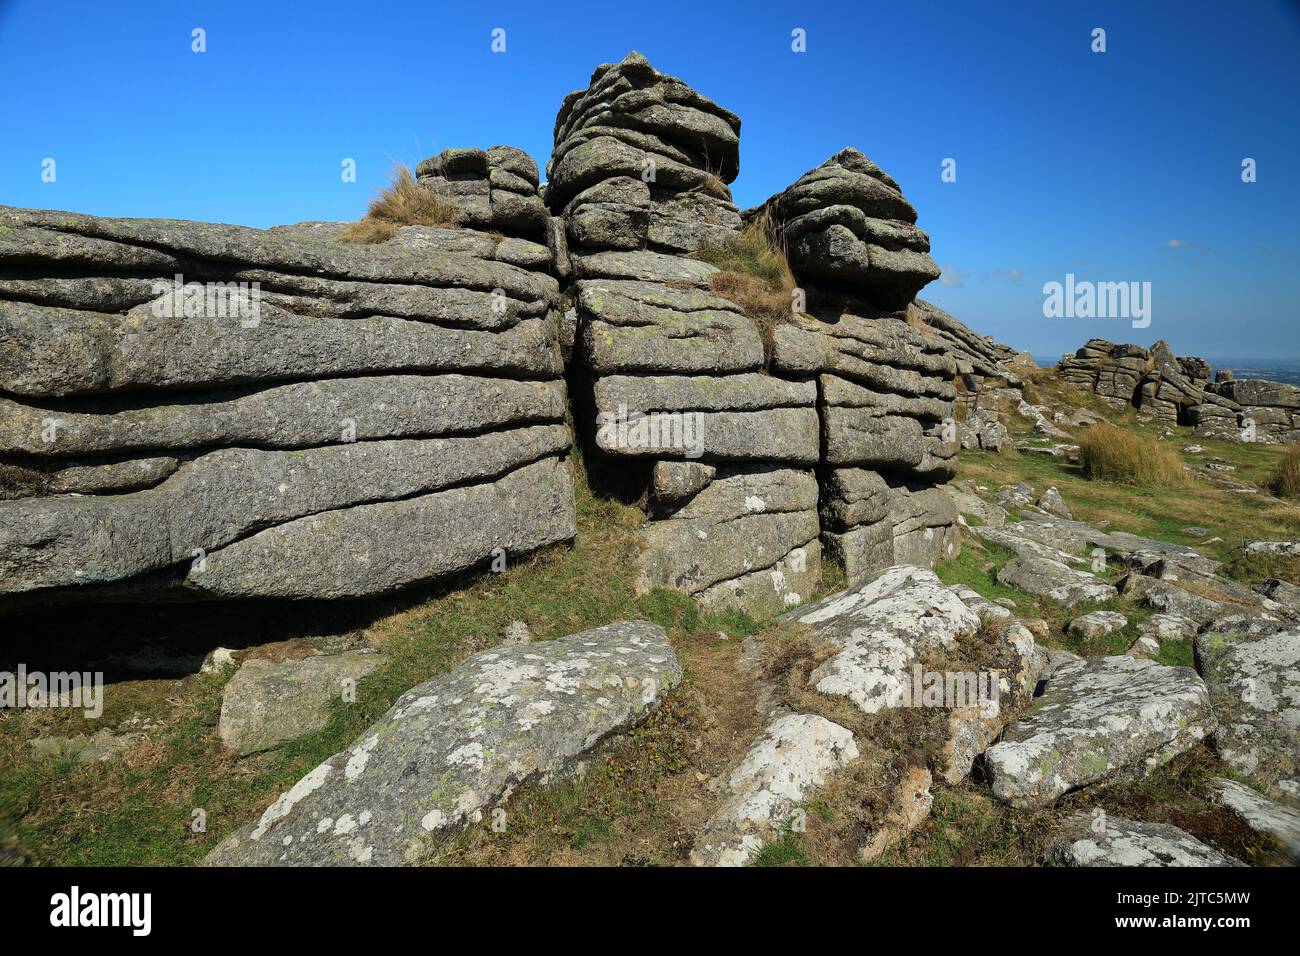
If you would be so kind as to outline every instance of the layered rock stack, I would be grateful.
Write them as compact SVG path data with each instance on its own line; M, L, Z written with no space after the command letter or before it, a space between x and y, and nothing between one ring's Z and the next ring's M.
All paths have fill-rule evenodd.
M1235 380L1230 372L1220 371L1210 383L1211 367L1202 357L1176 356L1166 342L1159 341L1149 348L1129 344L1118 345L1102 339L1092 339L1075 353L1062 358L1057 368L1062 380L1097 394L1117 409L1136 407L1138 414L1170 425L1193 425L1197 436L1272 443L1300 441L1300 387L1255 379Z
M1096 394L1117 410L1135 405L1140 383L1153 368L1150 350L1140 346L1127 344L1120 345L1098 338L1090 340L1072 356L1064 356L1058 365L1059 374L1063 380Z
M763 204L796 275L818 291L820 298L869 303L878 309L904 310L923 286L939 276L940 270L929 254L929 237L916 226L917 211L907 202L895 180L856 149L846 148L800 178L792 185Z
M711 611L738 608L765 617L806 599L818 581L825 546L857 581L896 563L930 564L956 550L956 512L936 487L950 477L959 436L952 416L957 376L998 377L1010 354L914 295L939 272L898 183L857 150L845 149L743 218L726 186L739 174L739 118L633 53L563 101L545 185L532 158L512 146L447 150L418 164L416 183L445 201L456 226L406 226L374 245L340 241L342 224L314 222L263 230L200 223L111 219L7 208L0 218L0 611L72 593L96 600L158 597L322 599L372 595L443 578L574 536L566 380L574 384L573 421L620 481L641 484L647 511L638 586L680 588ZM741 236L748 220L787 250L797 287L760 306L738 285L755 278L709 264Z
M939 273L928 253L929 238L914 225L916 214L891 178L857 150L845 149L764 204L763 211L786 250L809 307L775 328L771 370L776 375L816 377L821 425L820 493L823 542L853 583L896 563L928 564L953 554L957 547L956 514L949 500L934 489L951 477L959 440L953 414L957 366L946 339L907 319L915 293Z
M336 242L338 224L309 224L272 230L176 221L116 219L2 208L0 223L0 488L0 608L74 597L151 598L162 592L199 598L337 598L380 593L437 579L573 537L575 526L563 370L556 333L558 286L545 245L470 229L407 227L381 245Z
M1022 386L1024 374L1038 367L1029 351L1018 352L1010 346L997 342L990 336L980 336L954 317L931 303L918 298L912 303L910 316L913 323L943 341L956 366L957 403L969 412L977 406L980 392L988 388L1018 388Z
M1300 441L1300 386L1257 379L1226 379L1205 386L1202 404L1193 409L1192 420L1198 436L1215 437L1271 443L1292 443Z
M510 146L495 146L486 150L471 148L448 149L421 162L416 169L417 182L433 191L455 208L459 225L473 230L491 231L538 240L544 239L548 213L539 193L537 164L526 152Z
M545 197L553 212L563 217L575 276L578 376L590 391L589 404L574 410L598 450L628 471L644 466L650 520L642 530L641 588L667 586L693 594L708 611L735 607L769 615L808 596L820 571L815 466L819 444L815 385L810 375L767 375L759 325L738 304L709 290L715 267L685 254L728 241L742 223L725 184L738 174L739 118L632 54L619 64L598 67L588 89L567 96L558 117Z

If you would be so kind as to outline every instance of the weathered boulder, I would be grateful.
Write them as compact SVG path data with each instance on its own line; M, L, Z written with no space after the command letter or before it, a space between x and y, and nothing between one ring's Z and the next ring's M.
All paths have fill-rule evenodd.
M1293 806L1284 806L1267 798L1241 783L1225 778L1219 778L1210 782L1214 799L1253 830L1275 840L1284 858L1292 865L1300 865L1300 811Z
M242 756L268 749L318 730L327 724L332 701L345 699L345 692L358 681L384 664L386 657L374 651L358 650L283 661L253 659L245 661L224 687L218 729L224 747Z
M1095 611L1072 619L1066 626L1067 633L1089 640L1107 636L1125 627L1129 621L1123 613L1111 611Z
M1041 495L1036 503L1039 508L1055 516L1067 519L1074 518L1071 512L1056 486L1051 486Z
M917 215L893 179L858 150L850 148L841 151L766 202L763 208L776 228L796 274L802 280L829 288L851 290L852 295L886 309L904 309L924 285L938 277L940 269L929 256L929 237L915 226Z
M696 866L743 866L766 843L778 837L782 826L788 825L794 815L834 773L859 756L851 731L817 715L787 714L773 720L726 779L722 803L697 836L689 860Z
M1194 644L1197 666L1206 683L1219 724L1214 736L1215 748L1225 764L1246 777L1266 795L1300 800L1300 630L1278 624L1254 628L1240 619L1234 622L1213 622L1198 635Z
M1139 633L1159 641L1173 640L1184 641L1195 639L1197 631L1197 623L1189 618L1173 614L1155 614L1138 624Z
M808 628L811 636L841 648L809 674L808 687L825 695L845 697L866 715L905 707L936 706L950 710L950 724L943 775L953 783L969 773L973 760L996 735L1023 696L1033 688L1041 664L1031 633L1014 622L987 640L985 666L980 674L963 672L944 675L943 687L935 687L933 680L918 687L923 663L957 654L963 643L974 640L984 624L979 606L968 603L957 589L944 586L931 570L902 566L888 569L879 577L784 615L783 620Z
M1048 597L1057 602L1070 607L1087 602L1101 602L1114 598L1117 592L1114 587L1090 573L1069 566L1064 562L1048 557L1032 557L1020 556L1009 561L997 571L997 580L1001 583L1028 593Z
M1007 727L1001 740L987 751L985 757L995 797L1014 806L1025 808L1047 806L1068 792L1119 775L1140 776L1197 743L1216 728L1207 687L1191 668L1172 668L1131 657L1101 657L1064 664L1048 677L1046 688L1024 716Z
M1203 843L1184 831L1171 825L1135 821L1108 814L1101 818L1081 812L1066 819L1053 837L1048 854L1059 865L1093 867L1206 867L1241 866L1240 862Z
M274 802L255 824L246 825L219 844L206 859L207 865L398 865L424 862L455 831L500 806L522 784L533 781L545 783L577 770L584 754L606 739L640 723L681 679L681 666L663 630L647 622L620 622L563 638L478 653L450 671L412 688L350 748L320 764Z

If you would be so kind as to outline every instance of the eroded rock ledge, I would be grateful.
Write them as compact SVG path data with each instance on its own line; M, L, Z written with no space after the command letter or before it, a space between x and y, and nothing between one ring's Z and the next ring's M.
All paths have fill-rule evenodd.
M959 439L952 415L958 376L996 368L1007 355L914 295L939 273L899 184L858 150L845 149L743 217L726 186L739 174L740 118L634 54L595 70L587 87L564 98L544 183L533 158L511 146L448 149L419 163L414 187L435 193L457 226L407 226L374 245L339 241L344 223L308 222L268 229L0 208L0 611L71 599L252 598L331 599L379 594L460 574L493 560L572 539L576 520L568 461L570 419L586 451L642 490L646 514L639 586L685 590L707 609L773 616L807 599L828 556L857 583L896 563L927 565L958 550L957 512L937 488L951 476ZM788 252L799 292L783 315L755 314L701 257L732 242L759 217ZM257 314L229 307L254 289Z

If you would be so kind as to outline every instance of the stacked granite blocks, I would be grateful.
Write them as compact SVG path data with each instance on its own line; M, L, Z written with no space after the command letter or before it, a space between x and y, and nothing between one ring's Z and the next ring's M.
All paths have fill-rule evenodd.
M1202 404L1193 409L1193 421L1198 435L1268 443L1300 443L1300 387L1258 379L1227 379L1206 385Z
M574 409L596 449L624 472L644 475L648 522L641 530L639 588L670 587L692 594L708 612L736 609L767 617L806 598L820 576L818 490L813 471L820 451L814 376L768 374L760 328L741 306L709 290L715 268L689 254L724 243L739 231L742 221L725 185L738 175L739 118L632 53L619 64L598 67L588 88L567 96L557 119L545 197L552 211L563 219L575 277L573 292L576 322L575 374L590 391L590 407Z
M956 554L959 544L956 513L949 498L936 487L953 476L958 443L953 407L958 366L953 356L952 327L944 334L908 317L938 314L938 309L912 301L918 290L938 275L925 234L915 227L916 213L891 178L857 150L845 149L762 207L787 251L810 308L776 327L771 370L779 376L816 376L821 423L820 506L823 545L854 583L899 563L928 565Z
M1271 443L1300 441L1300 387L1257 379L1233 379L1231 372L1220 371L1210 383L1211 368L1204 358L1174 355L1167 343L1159 341L1149 348L1129 344L1121 345L1094 338L1074 353L1063 357L1057 367L1062 379L1086 390L1093 391L1117 409L1136 407L1138 414L1168 425L1194 425L1196 436Z
M317 599L378 594L440 578L574 537L575 519L563 370L557 335L559 291L550 253L528 219L511 226L496 216L494 230L411 226L379 245L337 242L340 224L310 223L265 230L205 223L96 217L0 207L0 499L0 609L80 596L100 600L160 597ZM522 182L528 179L515 150L508 155Z

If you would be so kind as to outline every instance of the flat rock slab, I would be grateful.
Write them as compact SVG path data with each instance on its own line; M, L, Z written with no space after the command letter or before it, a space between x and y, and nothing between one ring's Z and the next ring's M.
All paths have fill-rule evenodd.
M1213 740L1220 757L1232 769L1249 777L1264 793L1300 801L1300 630L1293 625L1274 633L1249 633L1253 626L1247 619L1228 623L1248 630L1208 629L1196 637L1194 645L1197 665L1207 685L1219 725Z
M1184 831L1171 825L1135 821L1109 815L1096 819L1083 813L1070 817L1051 841L1049 856L1060 865L1086 867L1201 867L1243 866L1240 862L1203 843Z
M207 865L395 865L420 863L430 857L440 842L504 801L520 785L580 769L578 758L605 739L638 724L681 679L681 666L663 630L647 621L619 622L559 639L478 653L454 669L412 688L350 748L320 764L271 805L256 824L249 824L222 842L207 858Z
M1195 744L1215 729L1207 687L1190 667L1167 667L1139 658L1120 656L1082 659L1064 664L1049 677L1046 690L1022 719L1009 724L1001 740L985 753L995 797L1020 809L1046 806L1068 792L1123 772L1139 776Z
M386 661L385 655L373 651L358 650L278 662L256 659L245 661L224 688L218 729L224 746L242 756L261 751L320 729L328 722L332 701L344 698L346 688L374 671Z
M1117 591L1113 586L1088 572L1075 569L1056 559L1021 556L1008 561L997 573L998 582L1030 594L1044 596L1070 607L1087 602L1102 602L1117 597Z
M1300 865L1300 810L1277 803L1241 783L1225 778L1219 778L1211 781L1211 789L1216 801L1235 815L1254 831L1271 837L1276 840L1285 859L1292 865Z
M809 678L809 684L821 693L848 697L866 714L901 705L910 692L913 664L930 654L954 648L959 638L976 634L982 619L928 569L900 565L885 571L880 577L813 604L781 618L811 627L816 635L841 647L841 651L818 667Z
M727 780L724 802L698 835L689 859L695 866L743 866L767 842L778 837L780 829L808 797L821 787L832 774L859 756L851 731L817 715L787 714L771 722Z

